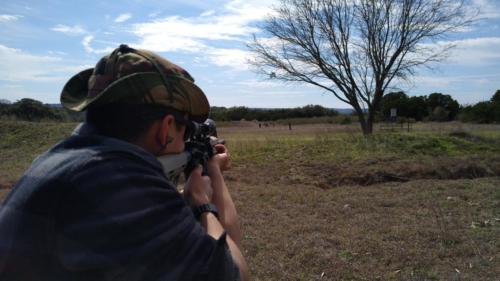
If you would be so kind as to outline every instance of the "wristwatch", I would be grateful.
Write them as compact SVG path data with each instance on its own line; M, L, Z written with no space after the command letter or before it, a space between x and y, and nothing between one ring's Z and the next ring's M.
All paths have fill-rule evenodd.
M207 204L203 204L193 208L193 213L196 219L199 220L202 214L202 213L209 212L213 213L217 218L219 217L218 214L218 210L216 206L213 204L209 203Z

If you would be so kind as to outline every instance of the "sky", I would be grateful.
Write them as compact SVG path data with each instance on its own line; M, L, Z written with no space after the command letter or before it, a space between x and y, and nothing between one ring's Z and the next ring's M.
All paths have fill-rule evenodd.
M287 84L260 76L246 63L251 56L246 46L254 34L261 35L260 25L278 2L259 0L207 0L203 1L187 0L145 0L113 1L99 0L71 1L61 0L27 1L6 1L0 5L0 98L14 102L23 98L31 98L47 103L59 103L59 93L69 78L80 71L94 66L99 59L123 43L135 48L152 50L188 70L205 93L213 106L242 106L266 108L296 107L311 104L316 104L332 108L347 108L351 107L318 88L301 84ZM454 43L456 47L445 62L426 68L418 69L411 82L396 86L411 96L428 94L438 92L450 95L462 104L472 104L489 99L500 86L500 0L470 0L470 6L480 11L473 25L449 36L440 43Z

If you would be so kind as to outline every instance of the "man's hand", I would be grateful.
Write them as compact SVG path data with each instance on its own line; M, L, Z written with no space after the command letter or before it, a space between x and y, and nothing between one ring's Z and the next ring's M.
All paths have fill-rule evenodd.
M198 165L191 173L185 185L184 192L184 196L187 200L191 206L198 206L210 203L212 199L213 191L210 178L207 176L202 176L202 167Z
M210 175L214 173L215 172L216 173L228 170L232 167L231 166L230 154L227 148L222 144L219 144L215 145L216 154L212 156L208 163L208 171Z

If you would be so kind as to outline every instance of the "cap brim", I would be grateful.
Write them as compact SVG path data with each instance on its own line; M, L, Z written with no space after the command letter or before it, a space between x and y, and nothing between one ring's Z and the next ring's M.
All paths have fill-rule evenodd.
M77 111L81 111L85 109L91 101L88 97L88 83L89 79L92 74L94 69L90 68L80 72L72 77L65 85L62 90L60 100L62 105L67 108L71 110Z

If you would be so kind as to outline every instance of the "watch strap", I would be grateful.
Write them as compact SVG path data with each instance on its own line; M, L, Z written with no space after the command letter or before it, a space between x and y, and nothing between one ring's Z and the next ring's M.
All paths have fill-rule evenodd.
M196 219L199 220L200 220L202 214L206 212L210 212L214 214L217 218L219 218L218 214L218 210L217 208L214 204L210 203L206 204L203 204L193 208L193 213Z

